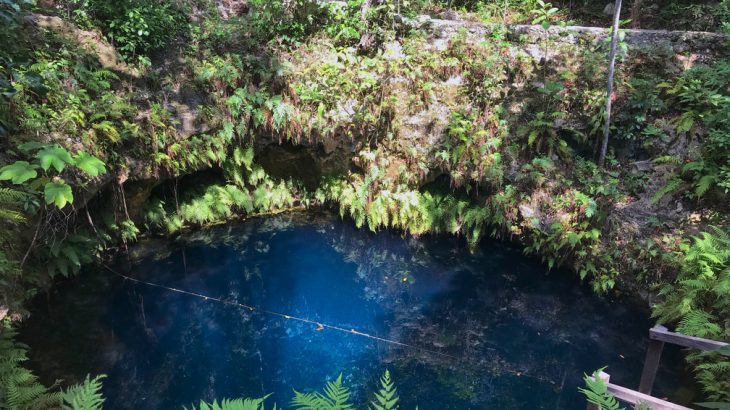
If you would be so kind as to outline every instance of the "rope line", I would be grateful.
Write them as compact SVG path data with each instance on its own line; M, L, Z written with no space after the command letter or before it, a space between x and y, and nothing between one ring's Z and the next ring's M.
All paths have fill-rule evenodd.
M423 347L397 341L358 331L353 328L349 329L297 316L260 308L253 306L185 290L171 287L130 277L115 271L106 265L103 265L107 270L124 279L137 283L199 298L208 301L212 301L248 310L248 311L266 314L317 326L317 330L328 329L348 334L355 335L382 342L406 348L419 350L451 359L459 359L458 357L445 353Z
M467 358L459 357L446 353L407 343L397 341L359 331L353 328L349 329L340 326L332 325L318 321L275 311L264 309L249 305L206 295L142 280L125 275L114 270L105 264L101 265L113 274L121 278L135 283L166 290L198 298L207 301L212 301L254 312L265 314L316 326L318 331L328 329L347 334L354 335L389 344L409 349L417 350L450 359L460 361ZM511 374L518 377L525 377L535 379L555 385L557 383L554 380L536 375L530 374L524 371L517 371L502 367L501 371ZM493 367L485 366L488 368L493 370Z

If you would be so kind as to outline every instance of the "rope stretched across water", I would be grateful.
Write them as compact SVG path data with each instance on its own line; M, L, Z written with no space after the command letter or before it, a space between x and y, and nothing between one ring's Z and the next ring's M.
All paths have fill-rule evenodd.
M428 353L445 357L451 359L459 359L458 357L438 351L385 338L359 331L325 323L305 318L261 308L241 303L192 292L134 278L115 271L106 265L103 265L105 269L124 279L137 283L199 298L208 301L218 302L227 305L245 309L251 312L257 312L317 326L317 330L329 329L340 332L359 336L378 341L406 348L420 350Z
M118 272L103 263L102 265L106 270L123 279L140 284L194 297L207 301L212 301L250 311L296 321L317 326L316 330L330 329L339 332L358 336L408 349L412 349L454 360L460 361L464 359L450 354L407 343L397 341L359 331L325 323L318 321L270 310L264 309L246 304L223 299L202 294L142 280L131 277ZM529 374L522 371L518 371L502 368L501 370L519 377L528 377L555 385L556 383L551 379Z

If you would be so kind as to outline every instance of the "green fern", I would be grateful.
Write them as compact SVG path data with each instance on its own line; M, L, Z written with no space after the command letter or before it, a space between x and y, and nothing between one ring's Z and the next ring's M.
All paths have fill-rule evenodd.
M63 404L62 406L63 410L102 410L104 401L101 391L102 385L101 380L106 376L100 375L92 379L88 375L83 383L72 386L62 394Z
M38 382L38 378L21 365L28 360L27 347L15 341L16 332L6 319L0 329L0 408L11 410L38 410L58 408L61 402L61 393L52 391Z
M60 274L65 278L78 273L82 265L86 263L90 263L96 256L96 250L97 243L93 237L89 235L80 233L69 235L63 239L48 245L48 248L43 250L47 263L48 273L52 276Z
M264 402L268 396L257 399L224 399L219 403L215 401L208 403L201 401L198 408L200 410L265 410ZM196 406L192 406L190 410L196 410ZM276 406L274 406L274 410L276 410Z
M716 339L721 334L722 328L716 323L716 319L710 314L706 312L697 310L693 310L685 314L677 326L677 331L681 333L698 337L709 338L715 337Z
M297 410L347 410L354 409L354 406L348 402L350 395L349 389L342 385L342 374L333 382L328 382L322 393L318 392L302 393L295 390L295 396L292 400L291 404Z
M395 386L390 377L390 373L387 369L380 380L381 386L380 390L375 395L375 400L370 404L372 405L371 410L395 410L399 409L398 403L399 399Z
M681 189L683 182L679 177L675 177L668 180L664 187L657 191L651 199L651 203L654 204L658 203L662 198L669 194L673 194Z
M8 188L0 188L0 221L10 222L16 224L26 222L26 217L21 211L22 205L28 195L20 191Z
M583 394L584 394L588 402L599 406L603 410L623 410L614 396L608 392L608 385L599 377L604 368L595 371L592 376L584 375L584 380L586 387L577 389Z
M730 325L724 318L730 317L730 236L725 229L715 228L680 246L683 253L682 268L676 281L663 287L660 292L661 302L655 306L653 314L663 323L676 323L678 331L687 335L722 340L730 339ZM730 375L727 358L718 354L689 353L687 360L695 366L697 377L710 400L730 401Z

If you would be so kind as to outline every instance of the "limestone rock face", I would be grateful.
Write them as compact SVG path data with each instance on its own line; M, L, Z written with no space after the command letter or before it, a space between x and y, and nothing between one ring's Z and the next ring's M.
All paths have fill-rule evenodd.
M100 32L94 31L83 30L57 16L50 16L32 13L25 17L27 23L40 28L50 30L57 34L61 37L68 41L75 42L79 47L96 56L100 64L105 68L136 78L140 77L140 72L135 68L125 63L121 58L114 47L105 40Z
M244 14L248 11L248 5L246 0L216 0L216 6L219 13L222 19L227 20L233 17L240 16Z

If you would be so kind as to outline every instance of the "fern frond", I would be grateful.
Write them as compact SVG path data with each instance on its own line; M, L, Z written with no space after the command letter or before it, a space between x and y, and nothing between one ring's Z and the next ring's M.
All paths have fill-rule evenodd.
M63 400L62 408L65 410L102 410L104 401L101 391L102 385L101 380L107 376L100 375L91 380L88 374L84 382L73 386L64 392L62 396Z
M608 392L608 385L599 377L603 369L599 369L594 372L592 376L584 375L584 380L586 387L577 389L585 395L588 402L598 405L603 410L623 410L620 406L616 398Z
M370 404L372 405L371 410L395 410L399 409L398 403L399 399L395 386L390 377L390 373L387 369L380 380L381 386L380 390L375 395L375 400Z
M686 314L680 321L677 327L677 331L687 335L706 338L711 337L718 337L722 331L721 327L714 322L714 317L708 313L703 311L694 310Z
M27 409L40 410L58 408L61 402L61 394L57 392L52 392L46 387L39 383L37 377L21 365L27 360L27 347L13 340L17 332L6 321L0 329L0 403L3 403L3 408L14 409Z
M215 401L208 403L201 401L199 405L199 410L264 410L264 402L268 396L257 399L224 399L219 403ZM190 410L196 410L195 406L192 406ZM185 406L184 409L188 410Z
M297 410L349 410L354 409L354 406L348 402L350 395L349 389L342 385L342 374L333 382L328 382L322 393L317 392L309 393L302 393L295 390L295 396L292 400L291 404Z

